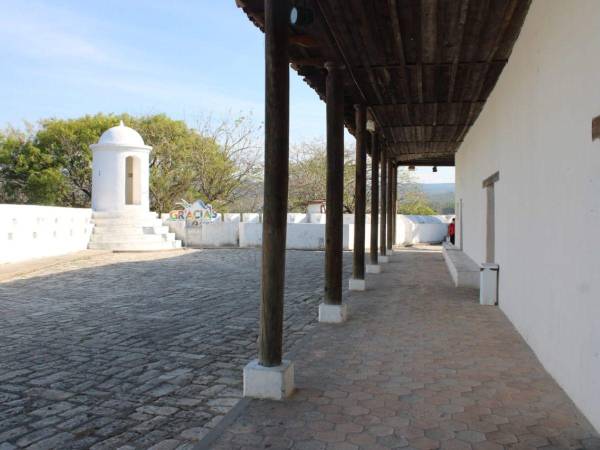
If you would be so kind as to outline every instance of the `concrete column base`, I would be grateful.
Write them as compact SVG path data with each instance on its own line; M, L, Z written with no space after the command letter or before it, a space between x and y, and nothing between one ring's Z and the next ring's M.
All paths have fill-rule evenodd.
M357 279L351 278L349 281L349 290L354 291L365 291L366 289L366 283L364 279Z
M243 396L247 397L263 399L281 400L291 395L294 390L294 366L292 362L288 360L283 360L281 365L272 367L265 367L260 365L258 359L254 359L245 366L243 372Z
M378 261L380 264L383 263L388 263L389 261L389 256L387 255L379 255L378 257Z
M380 265L378 264L368 264L365 266L366 272L366 273L371 274L377 274L382 272L382 269Z
M346 321L347 315L347 305L344 304L340 305L332 305L321 303L319 306L318 321L324 323L341 323Z

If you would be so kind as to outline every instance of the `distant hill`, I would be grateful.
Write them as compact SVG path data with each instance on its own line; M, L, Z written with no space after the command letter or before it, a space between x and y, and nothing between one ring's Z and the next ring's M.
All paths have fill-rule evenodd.
M449 194L453 196L455 191L455 183L429 183L425 184L419 184L419 186L424 193L429 196L445 195Z
M419 184L419 187L426 196L432 207L438 211L438 213L447 214L453 214L455 202L454 196L455 192L455 183L436 183L434 184Z

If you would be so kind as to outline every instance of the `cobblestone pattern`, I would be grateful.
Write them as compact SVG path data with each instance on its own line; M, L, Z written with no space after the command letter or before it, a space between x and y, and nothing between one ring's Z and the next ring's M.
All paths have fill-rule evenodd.
M260 252L256 250L205 250L150 254L105 254L89 259L59 264L24 279L0 284L0 450L25 447L32 449L122 449L145 448L159 449L192 448L241 398L242 367L255 356L258 321ZM290 252L288 256L285 325L287 348L313 329L323 286L323 252Z
M550 449L599 449L600 439L545 370L499 308L479 306L475 290L453 288L439 253L404 252L387 265L384 274L369 276L367 282L373 289L363 293L353 292L349 301L349 321L341 325L319 325L295 358L298 391L286 402L254 400L221 437L213 449L337 449L341 450L416 449L480 450L545 448Z

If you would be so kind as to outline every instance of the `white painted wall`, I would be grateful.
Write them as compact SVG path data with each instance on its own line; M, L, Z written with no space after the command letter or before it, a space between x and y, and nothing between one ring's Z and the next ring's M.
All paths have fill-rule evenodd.
M185 228L185 235L184 242L186 246L193 247L231 247L238 246L239 232L239 223L214 222L214 223L201 224L197 226Z
M239 239L239 222L216 221L211 223L200 224L195 226L186 227L186 222L182 220L170 220L167 214L162 215L163 224L169 227L169 232L174 233L177 240L181 240L185 246L199 248L226 247L237 247Z
M91 209L66 208L45 206L0 204L0 263L8 263L22 261L30 259L60 255L83 250L87 248L93 226L90 221L92 213Z
M424 216L402 215L397 215L396 224L396 229L395 244L402 245L411 245L421 243L439 243L443 241L447 235L448 223L444 221L438 216Z
M289 223L287 227L286 238L286 248L290 249L307 250L324 250L325 246L325 225L312 223ZM246 248L258 247L262 245L262 224L258 223L239 223L239 247ZM354 226L347 224L343 226L343 246L344 250L350 250L353 248L354 230Z
M213 223L195 227L185 227L185 221L171 221L168 214L162 214L163 224L169 226L170 232L175 233L177 238L183 241L185 245L193 247L214 247L227 246L256 247L261 245L262 239L262 223L258 222L258 215L249 213L227 213ZM434 216L409 216L397 215L397 230L395 244L404 245L410 245L420 243L440 243L447 234L447 225L441 218ZM324 249L325 221L325 214L312 214L288 213L287 247L291 249L317 250ZM354 216L347 213L344 217L344 249L349 250L353 249L354 229ZM366 216L365 248L370 249L370 216Z
M591 119L600 114L600 2L596 0L577 0L576 4L562 0L534 0L520 36L508 63L476 124L468 134L456 157L456 199L463 202L463 249L477 262L484 262L486 199L482 181L496 171L500 171L500 179L495 188L496 222L496 261L500 266L499 305L529 344L547 369L571 397L596 428L600 430L600 141L591 141Z

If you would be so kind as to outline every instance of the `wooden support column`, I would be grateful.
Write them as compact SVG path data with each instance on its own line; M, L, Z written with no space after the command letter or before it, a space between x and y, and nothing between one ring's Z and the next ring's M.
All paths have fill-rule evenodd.
M387 199L387 236L386 241L387 249L391 255L393 244L393 189L394 167L394 162L390 159L387 164L388 168Z
M392 202L393 206L392 211L393 218L392 227L392 245L394 245L396 238L396 232L397 210L397 192L398 182L397 178L398 166L394 163L393 170L393 179L392 198Z
M343 245L343 185L344 163L344 105L342 73L339 64L329 61L325 66L328 71L326 85L327 146L326 228L325 257L325 294L324 303L330 305L342 305L342 267Z
M372 141L371 152L371 213L370 236L370 265L378 265L378 239L379 207L379 172L380 152L377 133L373 132L371 136Z
M381 153L381 211L380 234L380 255L385 257L387 253L387 244L386 246L387 236L386 232L387 224L387 200L388 188L387 184L388 160L386 152L382 150Z
M287 212L289 157L289 55L288 50L289 16L290 7L288 0L265 0L265 78L265 156L262 267L260 328L259 343L259 365L269 367L281 365L283 344L283 322Z
M356 154L355 177L355 210L354 233L353 272L353 280L364 280L365 274L365 226L366 204L366 139L367 135L366 126L366 109L364 105L355 105L356 137Z

